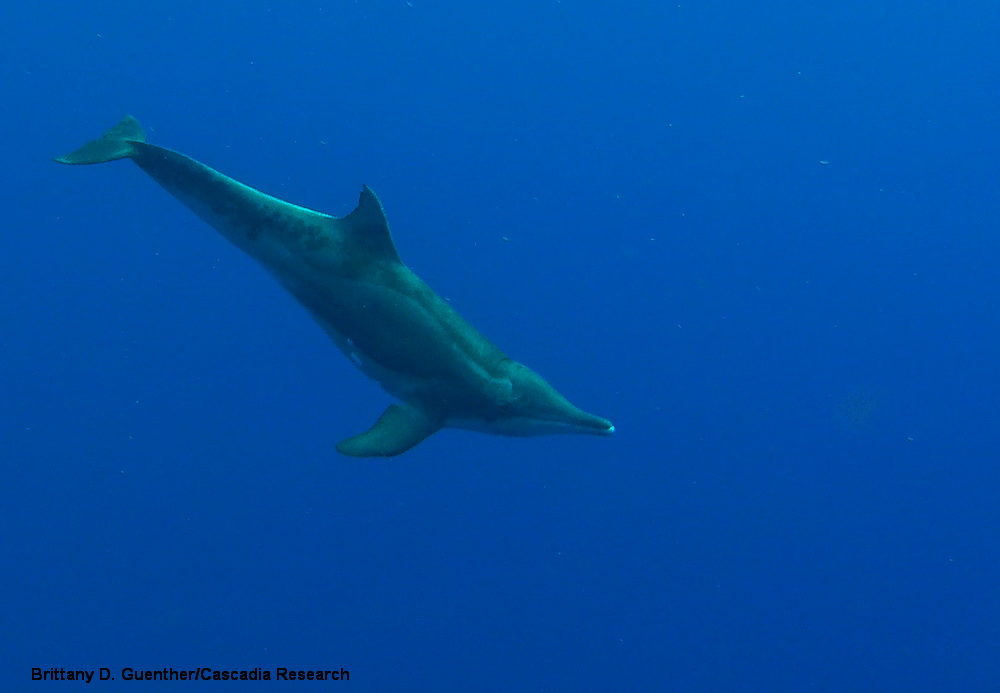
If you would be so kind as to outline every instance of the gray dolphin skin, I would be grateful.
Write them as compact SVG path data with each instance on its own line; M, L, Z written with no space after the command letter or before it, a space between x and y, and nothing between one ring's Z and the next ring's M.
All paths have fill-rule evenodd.
M357 457L394 456L404 452L445 426L505 435L522 436L562 432L610 435L615 431L611 422L577 408L532 370L508 357L455 312L448 303L404 265L396 251L380 201L366 185L362 189L357 209L341 219L292 204L256 190L180 153L146 143L144 131L137 120L129 115L102 136L55 161L79 166L127 158L229 240L260 263L300 302L346 356L401 403L390 405L369 430L338 443L338 452Z

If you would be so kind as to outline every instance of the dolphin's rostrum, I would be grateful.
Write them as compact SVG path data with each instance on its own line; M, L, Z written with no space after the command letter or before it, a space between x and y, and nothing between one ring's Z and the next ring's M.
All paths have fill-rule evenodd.
M468 323L399 259L380 201L368 187L363 187L357 208L342 219L304 208L262 193L180 153L146 143L144 133L137 119L127 116L103 136L56 160L66 164L93 164L128 158L239 248L261 263L308 311L346 355L401 403L390 405L370 430L340 442L336 449L351 456L396 456L445 426L516 436L561 432L607 435L614 432L612 422L578 409L533 371L508 357Z

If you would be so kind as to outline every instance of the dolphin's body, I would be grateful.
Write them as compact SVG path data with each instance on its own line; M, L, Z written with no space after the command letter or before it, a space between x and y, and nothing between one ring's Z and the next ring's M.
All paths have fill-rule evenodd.
M92 164L128 158L240 249L261 263L309 312L344 354L403 404L392 404L368 431L342 441L336 449L351 456L392 456L402 453L445 426L518 436L563 432L608 435L615 431L611 421L579 410L530 369L508 357L470 325L399 259L380 201L369 188L363 187L357 208L342 219L297 206L262 193L182 154L147 143L138 120L128 116L98 139L55 161L67 164Z

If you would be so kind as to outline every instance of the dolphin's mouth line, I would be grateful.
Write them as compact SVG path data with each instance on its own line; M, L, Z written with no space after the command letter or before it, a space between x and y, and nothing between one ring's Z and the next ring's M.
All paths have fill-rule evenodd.
M616 432L613 424L592 425L553 418L511 416L498 418L494 423L497 430L502 431L509 435L522 436L528 436L546 433L586 434L590 435L609 436Z

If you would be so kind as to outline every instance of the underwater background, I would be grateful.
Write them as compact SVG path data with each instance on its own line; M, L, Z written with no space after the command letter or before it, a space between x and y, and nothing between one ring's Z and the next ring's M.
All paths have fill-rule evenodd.
M1000 688L1000 468L998 148L1000 5L994 2L604 2L563 0L124 3L118 1L6 3L0 11L4 150L0 285L0 429L3 613L0 688L17 692L79 685L31 682L31 669L349 669L349 682L96 683L107 688L284 689L382 691L988 691ZM540 372L575 403L616 423L615 437L502 438L446 429L397 459L356 460L336 454L335 442L366 429L391 400L344 359L306 314L268 275L127 162L71 170L50 161L106 130L127 112L142 120L151 142L179 150L273 195L339 216L350 212L364 183L380 194L402 259L502 349Z

